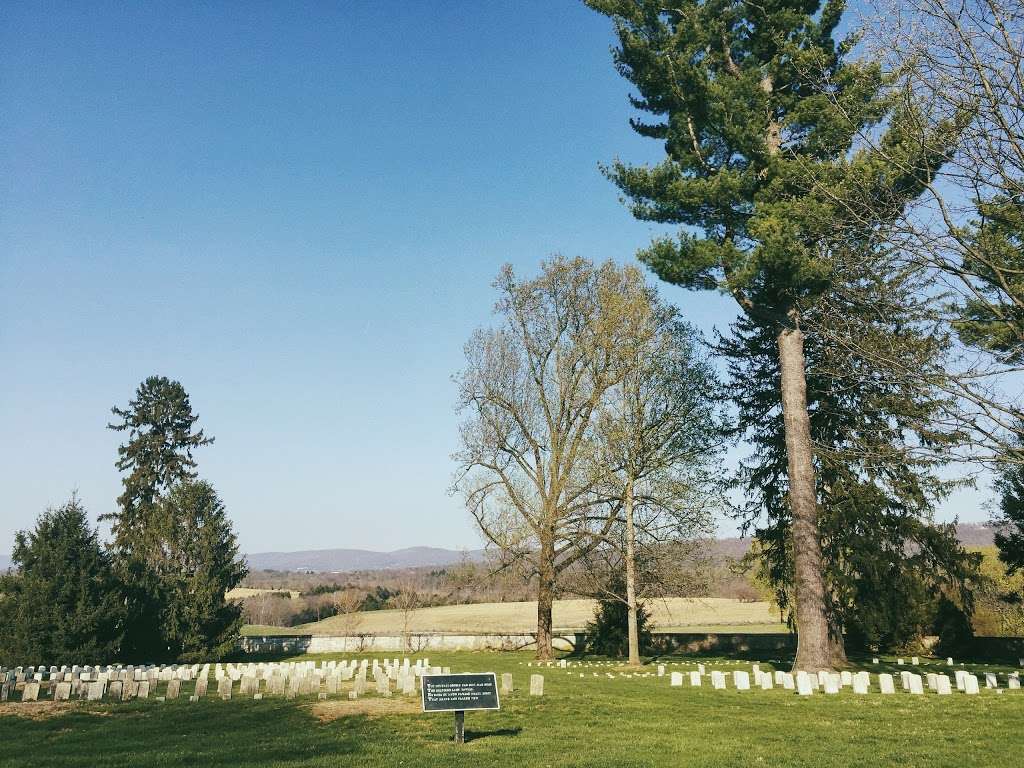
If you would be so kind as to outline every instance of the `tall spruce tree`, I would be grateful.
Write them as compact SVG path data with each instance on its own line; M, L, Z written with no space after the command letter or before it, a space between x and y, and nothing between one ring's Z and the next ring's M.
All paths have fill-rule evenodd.
M163 543L164 557L157 567L165 603L160 623L171 656L185 662L219 659L232 650L242 624L240 604L228 602L225 597L227 592L241 583L248 570L239 556L238 544L224 505L211 484L202 480L187 480L177 484L158 502L159 538Z
M891 262L866 246L847 262L846 282L825 297L804 319L811 329L806 346L810 431L814 446L826 603L834 665L845 662L844 635L858 646L901 647L930 630L941 595L961 610L971 608L969 585L977 564L957 542L954 526L933 523L934 503L945 497L952 485L937 475L942 447L952 445L958 436L938 426L945 401L935 387L898 373L907 363L929 368L948 343L948 334L936 327L930 303L913 300L920 293L913 276L889 269ZM721 346L728 359L741 426L754 451L743 463L739 481L749 495L745 522L755 526L764 575L775 588L779 605L792 612L799 597L793 588L794 555L790 532L793 514L788 503L785 429L777 398L780 371L772 332L748 318L742 318ZM888 358L893 364L891 371L879 363Z
M736 0L587 0L588 5L613 19L619 43L613 54L618 71L638 89L632 106L655 117L655 122L631 121L638 134L663 141L667 158L654 168L615 162L605 171L631 202L632 213L639 219L688 227L675 239L658 239L637 255L663 279L691 289L720 290L732 296L749 319L772 337L778 366L778 398L782 405L798 646L794 668L817 670L831 664L827 598L817 509L818 485L807 401L804 314L827 289L835 274L827 245L847 221L859 227L899 214L945 157L945 133L955 133L956 126L940 126L930 141L921 141L914 116L885 96L885 76L877 63L850 60L851 43L833 39L845 7L843 0L782 0L767 5ZM858 135L878 129L887 156L854 146Z
M34 530L18 532L13 552L15 570L0 577L0 663L11 665L106 663L117 657L124 629L125 610L121 594L107 555L100 545L96 532L89 525L84 508L75 496L67 503L40 516Z
M117 511L100 517L112 523L114 565L125 586L129 615L124 647L126 659L142 661L168 658L171 653L160 619L168 597L159 575L166 555L160 500L176 483L194 479L196 466L193 450L214 441L195 428L198 418L193 412L188 395L180 383L161 376L150 376L140 384L127 408L111 408L118 421L108 425L109 429L128 433L128 440L118 448L117 469L125 473Z

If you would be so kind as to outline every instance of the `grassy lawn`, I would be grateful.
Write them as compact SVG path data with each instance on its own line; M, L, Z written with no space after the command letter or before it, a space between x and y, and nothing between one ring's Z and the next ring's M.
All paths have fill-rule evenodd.
M607 678L613 667L544 668L545 696L533 699L527 695L531 655L511 653L431 653L430 664L451 666L455 672L478 671L513 672L516 692L502 700L501 712L469 712L466 719L467 743L460 748L451 743L451 714L420 714L417 700L368 696L352 702L345 693L320 703L315 698L240 700L219 701L213 684L205 701L188 703L189 683L178 701L56 705L0 704L0 766L84 766L357 766L750 766L1007 766L1017 764L1024 716L1024 692L982 690L981 695L855 695L847 689L835 696L799 697L785 690L736 692L712 690L708 681L700 688L670 688L668 677ZM748 662L701 659L710 669L750 668ZM696 659L669 660L668 671L692 669ZM973 671L1008 671L1008 667L967 665ZM918 671L947 670L937 662ZM872 672L887 668L867 665Z

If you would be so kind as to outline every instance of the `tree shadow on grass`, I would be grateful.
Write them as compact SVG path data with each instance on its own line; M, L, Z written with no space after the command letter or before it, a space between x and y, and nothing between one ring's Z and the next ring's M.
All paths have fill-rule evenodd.
M467 729L464 733L464 740L467 742L485 739L491 737L514 737L520 735L522 727L515 727L513 728L505 728L486 731L472 731Z

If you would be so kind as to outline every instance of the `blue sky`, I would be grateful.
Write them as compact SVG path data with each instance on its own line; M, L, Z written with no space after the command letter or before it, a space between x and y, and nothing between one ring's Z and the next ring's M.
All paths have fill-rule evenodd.
M489 284L505 261L528 273L553 252L629 262L655 229L632 220L596 164L618 156L634 162L658 159L658 145L636 137L628 127L627 85L610 66L610 24L575 1L137 4L6 3L0 28L0 353L6 364L0 394L0 550L46 506L62 502L76 488L93 516L111 510L120 488L114 462L120 435L105 429L111 405L127 403L140 379L155 372L181 380L215 444L198 452L201 472L221 490L246 551L332 547L477 546L479 540L458 500L447 495L458 428L451 375L462 365L462 346L474 326L488 322L494 296ZM701 328L725 327L736 311L730 300L661 287ZM979 519L978 496L964 493L946 512Z

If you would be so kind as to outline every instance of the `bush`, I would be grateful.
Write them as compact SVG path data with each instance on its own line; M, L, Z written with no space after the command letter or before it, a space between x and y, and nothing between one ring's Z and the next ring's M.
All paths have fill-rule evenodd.
M590 653L613 657L621 657L628 656L628 608L625 598L625 591L621 577L616 577L610 586L607 595L599 600L595 610L594 620L586 626L586 650ZM652 639L649 625L650 617L642 602L638 604L637 619L640 649L650 648Z

